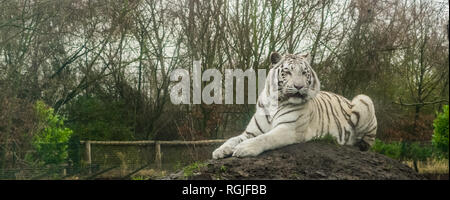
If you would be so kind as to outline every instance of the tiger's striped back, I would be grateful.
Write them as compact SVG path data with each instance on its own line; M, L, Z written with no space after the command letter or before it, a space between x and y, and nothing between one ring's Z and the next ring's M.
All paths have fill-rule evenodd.
M335 137L338 143L344 145L366 145L366 147L359 147L363 150L366 150L366 148L374 143L376 133L377 125L373 103L370 98L364 95L359 95L350 102L349 100L342 96L333 93L321 91L312 101L312 105L315 115L311 122L310 127L314 127L315 136L322 136L325 134L329 134ZM361 144L360 142L364 142L366 144Z

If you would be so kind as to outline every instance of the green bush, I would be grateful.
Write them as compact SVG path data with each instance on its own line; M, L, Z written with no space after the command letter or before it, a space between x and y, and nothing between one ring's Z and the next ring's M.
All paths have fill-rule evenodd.
M394 159L399 160L417 160L424 161L433 156L433 150L431 146L422 146L417 143L397 142L385 143L378 139L377 139L374 144L371 148L372 151L382 154Z
M134 119L125 108L124 102L106 101L96 97L81 96L68 106L68 117L69 119L67 124L81 140L133 140L133 123L132 119Z
M427 160L427 158L433 157L433 150L431 146L421 146L420 144L416 143L408 143L410 144L406 144L407 148L403 156L404 157L408 160L425 161Z
M53 109L46 106L42 101L38 101L35 106L37 112L39 123L38 127L39 131L33 138L32 144L36 151L37 159L45 164L53 164L57 165L63 163L67 161L68 153L68 146L67 142L72 134L72 130L64 126L64 119L60 116L54 113Z
M81 165L81 151L80 153L81 146L79 136L75 134L72 134L68 142L68 160L70 165L74 171L78 171L80 169Z
M385 155L391 158L399 160L401 159L401 155L402 149L401 144L398 142L394 142L389 144L385 143L378 139L376 139L374 144L371 148L372 151Z
M447 158L449 157L449 107L450 106L447 105L443 106L443 112L439 113L438 114L436 119L435 119L433 124L434 128L434 132L432 137L432 141L433 147L435 147L441 154Z

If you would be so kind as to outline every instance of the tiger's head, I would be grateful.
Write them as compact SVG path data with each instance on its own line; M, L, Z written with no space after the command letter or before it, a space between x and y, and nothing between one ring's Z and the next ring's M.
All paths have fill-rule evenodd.
M302 104L315 97L320 90L320 83L314 70L311 68L309 55L287 54L283 56L276 52L270 54L271 67L269 74L270 83L277 91L279 101L287 101L294 104Z

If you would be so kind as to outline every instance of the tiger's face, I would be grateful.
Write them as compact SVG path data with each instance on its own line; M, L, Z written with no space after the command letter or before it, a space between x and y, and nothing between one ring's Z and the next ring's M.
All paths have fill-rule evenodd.
M271 70L275 79L276 80L272 80L274 84L277 83L278 96L280 101L287 101L294 104L302 104L315 97L320 90L320 83L315 72L311 67L308 55L289 54L282 56L275 52L271 54L271 58L272 66Z

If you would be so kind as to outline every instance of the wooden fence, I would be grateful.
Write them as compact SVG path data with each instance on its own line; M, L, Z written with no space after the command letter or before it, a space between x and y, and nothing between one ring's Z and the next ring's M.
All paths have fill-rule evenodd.
M90 166L92 162L91 148L92 144L99 145L109 145L126 146L130 145L131 146L135 146L144 145L142 146L151 145L155 145L155 162L158 168L162 168L162 161L161 146L169 146L192 145L205 145L220 144L225 142L225 139L219 139L217 140L209 140L187 141L157 141L153 140L137 141L81 141L81 144L84 144L85 150L85 159L86 163Z

